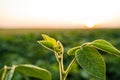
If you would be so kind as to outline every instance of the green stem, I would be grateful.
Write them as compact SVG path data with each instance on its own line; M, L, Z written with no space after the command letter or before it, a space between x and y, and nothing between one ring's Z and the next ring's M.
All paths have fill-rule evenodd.
M12 80L13 75L16 67L17 66L13 65L10 71L10 73L9 80Z
M74 57L73 59L67 68L65 72L64 67L63 58L63 54L59 55L57 54L59 53L55 53L56 58L59 64L60 77L60 80L66 80L66 78L72 67L75 62L76 59Z
M4 80L7 70L7 66L4 66L4 70L1 80Z
M59 66L60 76L60 80L62 80L62 76L63 78L62 74L62 70L61 63L59 61Z
M67 68L65 72L65 78L66 78L72 67L76 60L74 57L73 59Z
M59 54L55 52L55 55L57 60L59 64L59 68L60 76L60 80L65 80L64 77L65 74L63 61L63 53L59 55L57 55Z
M65 74L63 61L63 55L61 55L61 58L59 60L59 64L60 76L60 80L65 80L64 77Z

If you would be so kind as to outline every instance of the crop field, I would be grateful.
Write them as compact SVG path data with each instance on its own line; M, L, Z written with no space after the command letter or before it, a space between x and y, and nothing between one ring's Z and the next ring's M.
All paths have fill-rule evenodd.
M0 32L0 68L1 68L5 65L12 66L10 65L23 64L33 64L40 67L45 68L51 72L52 74L52 80L57 80L59 79L59 75L58 66L57 62L52 52L49 51L45 49L40 45L37 42L37 41L42 39L41 34L46 34L50 36L56 38L54 39L60 40L65 48L65 53L66 53L69 48L76 46L78 46L86 42L89 42L98 39L104 39L108 41L113 44L116 48L120 50L120 29L1 29ZM104 57L106 63L107 71L106 76L107 74L107 80L119 80L120 78L120 58L118 57L111 56L109 53L107 56L105 52L101 53ZM92 75L90 75L80 67L77 63L71 71L67 78L67 80L92 80ZM14 75L13 80L39 80L34 78L22 76L22 75L16 72L15 73L15 77ZM70 56L66 56L67 54L64 55L64 62L65 66L67 66L72 58L74 57Z

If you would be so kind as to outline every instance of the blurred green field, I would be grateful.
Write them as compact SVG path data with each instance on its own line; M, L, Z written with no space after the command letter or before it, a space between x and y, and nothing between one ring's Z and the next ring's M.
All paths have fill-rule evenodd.
M67 51L68 49L75 46L80 45L83 43L91 41L97 39L104 39L110 42L116 47L120 50L120 29L1 29L0 32L0 68L1 68L5 65L12 66L10 65L21 64L33 64L49 70L50 72L51 70L53 80L59 80L58 64L52 52L49 51L45 49L40 45L37 42L37 41L42 39L41 34L47 34L52 37L53 37L58 40L60 40L63 44L65 48L65 54ZM103 55L105 59L107 67L107 80L119 80L120 78L120 59L119 57L115 57L110 55L106 55L106 53L103 53ZM67 80L91 80L89 79L93 77L92 76L86 73L81 67L76 64L75 64L74 68L73 68L68 76ZM14 80L37 80L39 79L30 78L20 75L22 74L16 73L13 79ZM65 58L64 64L67 66L72 58L71 56L67 56L67 53L64 58Z

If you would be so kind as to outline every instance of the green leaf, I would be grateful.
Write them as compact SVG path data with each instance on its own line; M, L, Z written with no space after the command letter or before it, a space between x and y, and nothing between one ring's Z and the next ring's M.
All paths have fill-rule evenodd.
M56 45L56 40L54 38L47 36L49 35L42 34L43 39L48 42L53 43L51 44Z
M75 47L74 47L68 50L67 54L70 55L75 55L76 50L77 50L81 47L79 46Z
M37 42L42 45L44 47L50 50L54 51L54 46L58 45L57 44L57 41L53 38L49 37L48 35L42 34L42 36L44 40L41 40Z
M120 58L120 51L113 46L112 44L105 40L99 39L100 40L96 40L91 43L94 47L101 50L111 54L114 55L119 56Z
M80 49L79 48L75 54L75 57L80 66L84 69L90 73L94 76L102 80L105 80L106 69L105 62L103 58L98 52L97 50L87 45L82 46Z
M40 44L44 47L48 49L53 51L54 49L53 44L49 42L45 41L38 41L39 45Z
M44 80L51 80L51 76L50 72L45 69L37 67L37 66L30 65L24 64L26 65L20 65L16 67L16 71L17 71L27 76L33 77Z

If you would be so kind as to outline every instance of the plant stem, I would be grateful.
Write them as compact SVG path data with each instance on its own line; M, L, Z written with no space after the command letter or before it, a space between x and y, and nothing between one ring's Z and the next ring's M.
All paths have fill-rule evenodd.
M13 65L10 71L10 75L8 79L11 80L12 80L13 75L16 67L17 66Z
M64 77L65 74L63 61L63 56L61 54L61 58L59 60L59 64L60 76L60 80L65 80Z
M7 66L4 66L4 70L1 80L4 80L7 70Z
M60 80L66 80L66 78L72 67L75 62L76 59L74 57L73 59L70 63L65 72L64 67L63 58L63 54L62 54L59 56L56 52L55 54L56 58L59 64L60 77Z
M63 53L59 55L57 55L59 54L55 52L55 55L57 60L59 64L59 68L60 76L60 80L66 80L64 78L65 74L63 61Z
M65 72L65 78L66 78L72 67L76 60L74 57L73 59L67 68Z

